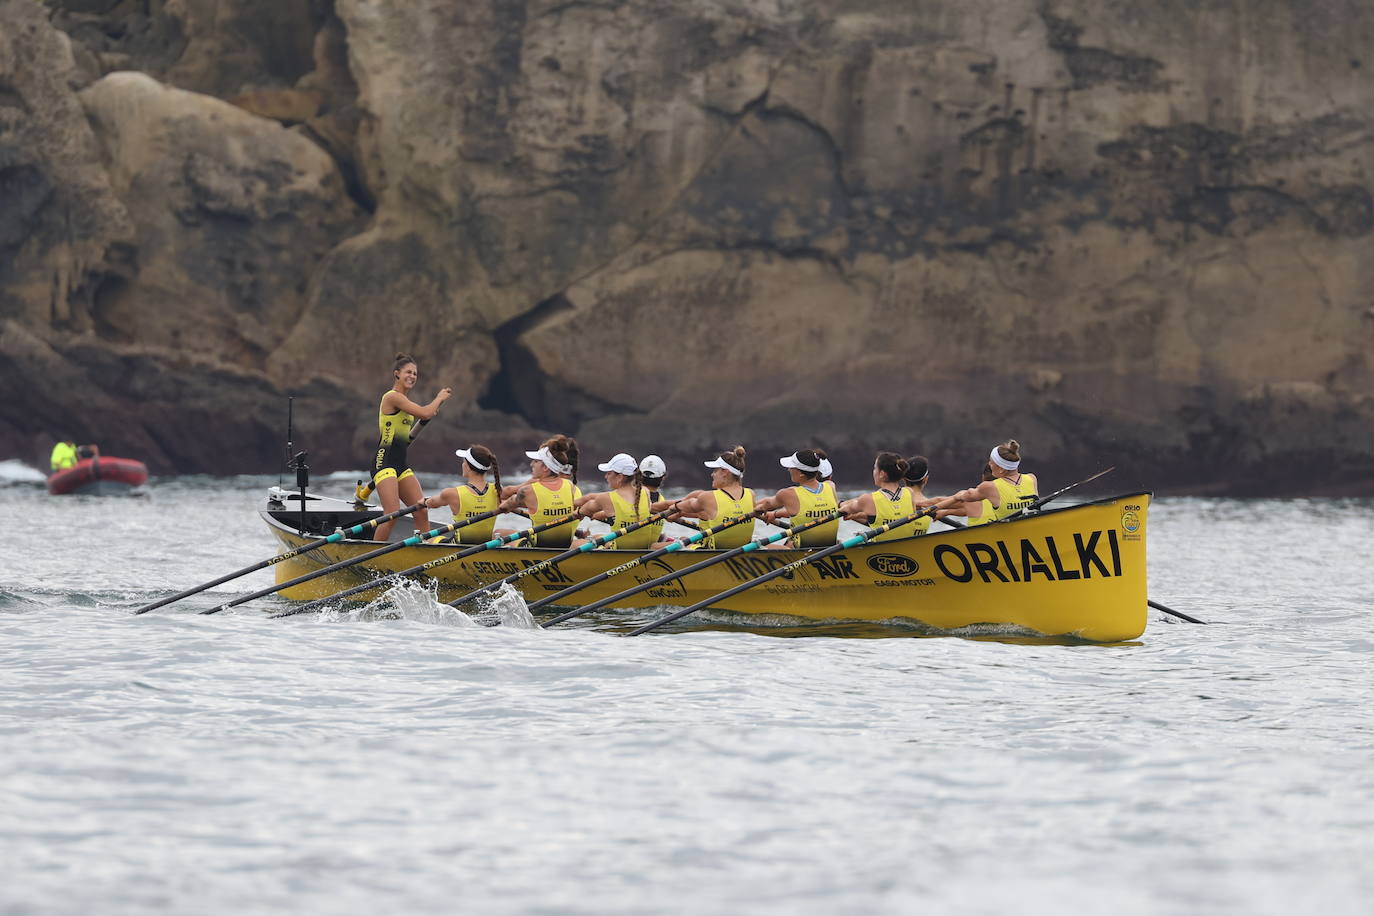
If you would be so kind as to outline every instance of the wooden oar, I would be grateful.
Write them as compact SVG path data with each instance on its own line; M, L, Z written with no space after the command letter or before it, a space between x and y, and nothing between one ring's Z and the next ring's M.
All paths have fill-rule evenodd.
M832 546L810 553L804 557L698 603L631 631L627 636L636 636L652 630L705 608L715 603L840 551L858 546L882 534L912 523L922 517L936 511L936 506L930 506L917 513L863 531Z
M499 509L487 513L437 528L385 546L354 558L319 569L295 578L238 598L219 606L200 612L202 614L214 614L290 587L303 583L406 547L417 545L432 537L443 535L499 514Z
M1169 608L1157 602L1147 599L1148 606L1188 622L1196 624L1206 624L1206 622Z
M497 548L530 537L546 530L566 525L570 519L566 518L504 535L455 553L437 557L427 562L405 570L389 574L321 599L314 600L300 607L274 615L270 619L275 619L313 611L325 605L365 591L382 587L409 577L425 574L435 568L489 549Z
M538 573L578 554L594 550L627 534L658 522L677 511L675 501L672 507L654 514L643 520L599 536L550 558L541 561L503 578L470 591L447 603L450 606L456 607L482 594L490 592L526 576Z
M619 574L642 565L665 554L686 549L691 545L695 544L742 523L754 521L758 513L752 512L739 518L724 522L711 528L694 531L691 535L646 553L621 565L574 584L556 593L542 598L529 604L528 608L531 612L548 604L554 603L572 594Z
M368 481L365 485L359 484L355 489L355 497L360 502L366 502L375 491L375 481L370 477ZM412 443L421 430L430 420L424 419L419 421L411 432L407 443Z
M414 505L405 507L332 534L322 539L296 548L214 580L144 606L135 611L133 615L139 615L209 589L252 572L266 568L293 557L368 531L387 521L415 512L426 505L423 501Z
M682 569L656 578L648 582L558 616L542 625L547 627L600 608L672 580L677 579L747 552L758 550L791 536L841 518L841 513L837 510L823 517L799 526L735 548Z

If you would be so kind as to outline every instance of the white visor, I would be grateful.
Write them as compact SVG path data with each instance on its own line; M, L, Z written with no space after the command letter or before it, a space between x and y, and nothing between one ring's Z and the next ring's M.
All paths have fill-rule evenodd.
M734 467L726 462L718 457L703 463L706 468L720 468L728 471L737 477L742 478L744 472Z
M470 449L460 449L455 452L456 456L464 460L475 469L484 472L490 469L490 465L484 465L473 457Z
M796 469L810 473L818 473L821 469L820 465L813 466L802 463L798 458L797 454L793 453L792 455L781 458L779 462L782 467Z
M567 474L571 472L571 467L562 463L554 458L546 447L542 447L537 451L529 451L525 452L526 456L532 460L536 460L542 463L551 471L556 474Z
M828 458L822 458L819 469L821 477L826 478L833 476L833 466Z
M1019 467L1020 461L1009 461L1001 457L998 450L998 447L994 447L990 454L990 461L997 466L1005 470L1011 471L1015 470Z
M604 472L614 472L626 476L633 476L638 469L638 465L634 458L625 453L618 453L607 462L598 465L598 469Z

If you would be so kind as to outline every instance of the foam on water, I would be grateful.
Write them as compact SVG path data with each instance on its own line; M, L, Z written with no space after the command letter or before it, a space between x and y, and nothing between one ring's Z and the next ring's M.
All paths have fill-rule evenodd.
M44 484L48 478L40 471L31 467L16 459L0 460L0 486L11 484Z
M400 620L458 628L481 627L478 622L460 610L437 602L434 585L404 580L361 607L344 607L321 612L320 619L332 623L350 623Z

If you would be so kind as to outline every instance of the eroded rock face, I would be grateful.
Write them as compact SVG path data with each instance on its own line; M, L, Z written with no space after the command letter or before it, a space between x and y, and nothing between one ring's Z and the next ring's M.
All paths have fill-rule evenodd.
M742 440L757 455L820 443L840 458L841 477L860 482L875 447L926 451L960 484L992 443L1013 435L1064 476L1116 462L1136 481L1256 492L1312 488L1292 468L1321 467L1336 487L1374 487L1374 322L1369 65L1374 16L1362 4L1273 0L1241 5L1046 0L828 3L506 0L357 0L291 5L253 22L248 4L224 4L219 25L196 2L168 0L147 14L185 42L141 59L172 85L220 94L288 124L340 164L343 192L368 219L348 231L332 184L298 225L277 223L300 180L254 185L259 160L305 162L306 152L242 155L227 172L184 163L139 210L119 169L130 143L110 153L112 185L138 231L139 271L110 301L125 309L94 334L163 349L184 345L192 325L144 333L153 300L193 268L152 254L196 193L210 196L225 219L247 212L240 243L287 247L303 287L279 281L289 259L254 253L257 287L244 296L227 273L205 275L203 288L227 291L203 309L233 348L195 347L228 367L263 367L276 389L319 377L320 391L355 392L361 406L324 408L367 418L396 349L416 353L426 380L459 388L448 423L427 433L446 448L502 426L490 409L581 435L588 453L653 450L680 460ZM168 130L156 146L203 154L238 122L199 119L192 141ZM93 106L109 76L84 95L100 135L134 137L117 105ZM364 420L328 455L346 466L371 434ZM146 90L169 111L191 103L170 89ZM148 310L134 336L118 337L141 307Z

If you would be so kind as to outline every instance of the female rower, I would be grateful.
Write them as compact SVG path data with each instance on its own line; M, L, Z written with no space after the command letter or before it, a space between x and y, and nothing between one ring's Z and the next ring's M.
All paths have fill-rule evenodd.
M651 503L657 503L661 500L660 493L666 479L666 465L662 458L656 455L648 455L640 461L638 467L645 489L649 494ZM655 511L663 511L656 508Z
M598 465L599 470L604 471L609 490L603 492L586 494L577 501L577 509L583 517L603 519L614 528L622 528L648 519L652 513L650 494L644 485L642 473L636 460L626 453L618 453L607 462ZM617 538L611 544L618 549L642 549L656 543L664 523L658 521Z
M1009 517L1035 502L1038 498L1038 482L1035 474L1020 472L1021 455L1019 443L1013 439L992 449L989 458L989 470L993 479L982 482L978 486L953 494L955 498L967 503L980 503L985 499L991 506L991 520L995 521Z
M872 473L874 483L878 489L842 503L839 508L846 513L845 517L870 526L882 525L913 514L918 510L935 504L934 500L925 499L922 488L928 480L928 463L924 457L905 459L893 452L881 452L876 457ZM930 516L923 516L915 521L873 538L872 541L886 541L928 533L932 520Z
M813 450L807 449L798 451L779 460L781 466L788 469L793 485L778 491L775 495L755 502L755 509L772 511L791 517L794 528L835 512L838 508L833 483L821 481L822 463L825 459ZM807 547L824 546L835 543L838 526L837 519L789 539L787 543L793 547Z
M755 496L753 490L743 485L746 452L743 446L736 446L733 450L722 452L710 461L704 462L704 466L711 469L711 489L694 491L679 502L679 507L685 517L699 519L701 528L709 528L751 515L755 512ZM697 543L700 549L729 549L742 546L752 539L755 527L752 522L743 522Z
M428 405L420 405L408 397L418 380L418 367L413 357L399 353L395 357L392 388L383 395L379 407L378 421L380 438L374 459L372 477L383 513L388 513L423 500L422 488L408 464L407 451L414 421L432 419L441 405L452 395L452 388L443 387ZM427 510L422 508L413 514L415 530L419 533L429 530ZM376 527L375 540L387 541L394 522L386 522Z
M498 507L503 511L521 511L528 515L533 525L538 526L567 517L568 522L533 536L532 545L542 547L565 548L571 545L576 529L575 503L583 495L574 482L577 468L578 452L576 441L569 437L560 435L547 440L535 451L527 451L525 456L531 459L531 479L515 488L514 492ZM514 533L510 528L494 532L498 535Z
M437 496L426 498L425 503L428 508L447 506L451 509L454 522L462 522L497 510L500 503L501 479L497 458L490 449L482 445L473 445L468 448L456 450L455 455L461 459L461 469L464 479L463 485L445 488ZM489 518L466 525L454 532L453 538L459 544L479 544L491 539L495 526L495 514ZM493 476L493 483L487 483L487 473Z

